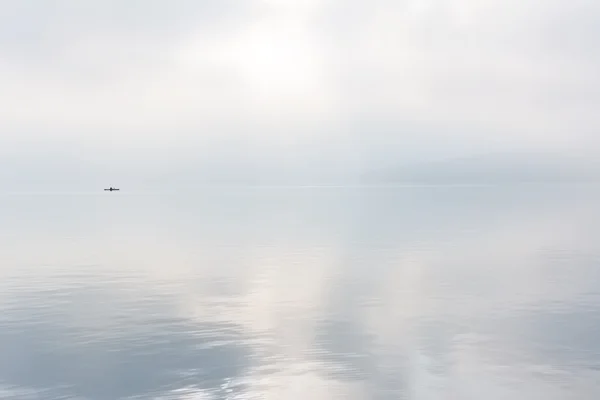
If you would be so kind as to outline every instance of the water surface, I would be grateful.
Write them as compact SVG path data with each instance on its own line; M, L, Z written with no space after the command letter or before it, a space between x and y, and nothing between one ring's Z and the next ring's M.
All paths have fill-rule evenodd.
M4 399L323 399L516 399L600 399L600 189L574 186L533 186L523 187L301 188L223 189L174 194L106 193L0 194L0 397Z

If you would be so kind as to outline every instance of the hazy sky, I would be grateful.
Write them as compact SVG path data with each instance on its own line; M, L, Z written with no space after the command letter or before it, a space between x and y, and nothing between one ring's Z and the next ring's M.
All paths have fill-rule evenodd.
M240 157L303 162L320 158L338 159L345 165L385 162L407 157L420 158L503 149L574 149L580 152L600 144L596 137L600 124L597 107L600 100L599 1L593 0L195 0L0 0L0 155L42 157L70 153L92 160L136 160L151 163L169 160Z

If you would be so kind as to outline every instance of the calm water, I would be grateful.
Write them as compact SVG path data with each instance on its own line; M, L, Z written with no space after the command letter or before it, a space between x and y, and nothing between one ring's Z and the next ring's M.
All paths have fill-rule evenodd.
M312 399L474 399L600 399L600 190L587 187L380 188L226 189L188 194L73 193L0 195L0 399Z

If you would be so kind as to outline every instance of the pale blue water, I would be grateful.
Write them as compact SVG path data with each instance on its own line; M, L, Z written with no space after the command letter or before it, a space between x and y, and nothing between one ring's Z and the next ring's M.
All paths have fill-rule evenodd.
M0 194L0 399L351 399L524 399L600 399L600 189L573 186L486 187L221 189L179 194L104 193Z

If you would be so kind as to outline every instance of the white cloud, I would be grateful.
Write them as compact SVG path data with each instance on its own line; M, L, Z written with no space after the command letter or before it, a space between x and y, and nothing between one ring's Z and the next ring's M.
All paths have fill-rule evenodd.
M16 140L9 132L19 132L26 143L34 139L77 141L98 149L157 148L173 144L202 151L201 143L215 137L244 138L250 142L277 143L301 149L330 146L339 140L368 148L371 143L391 149L413 148L421 135L455 147L474 148L501 145L520 148L586 148L597 142L595 133L600 126L594 106L600 93L600 83L596 73L600 58L596 55L594 17L600 15L600 7L590 0L569 2L528 0L454 1L429 0L364 2L335 0L298 2L279 0L252 1L100 2L81 3L65 0L54 4L32 0L25 2L2 2L3 27L0 31L0 126L4 132L0 140L5 145ZM358 124L367 124L356 141L357 132L347 133ZM420 151L427 151L427 145L419 145Z

